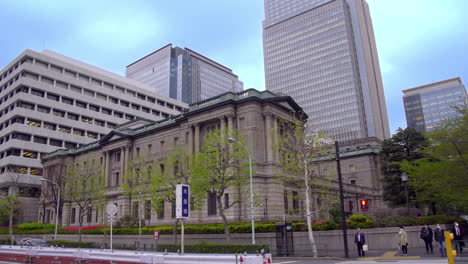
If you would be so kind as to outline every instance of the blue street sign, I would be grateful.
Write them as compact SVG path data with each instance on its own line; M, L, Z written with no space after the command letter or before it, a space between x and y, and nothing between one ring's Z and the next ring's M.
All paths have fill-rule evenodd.
M176 186L176 217L179 218L189 218L190 216L190 187L187 185L180 184Z

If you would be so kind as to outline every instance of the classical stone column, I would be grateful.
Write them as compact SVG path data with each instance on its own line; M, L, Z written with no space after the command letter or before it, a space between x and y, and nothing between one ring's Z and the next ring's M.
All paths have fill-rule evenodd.
M195 152L199 152L200 150L200 126L197 122L197 124L194 124L194 150Z
M277 140L278 132L278 120L277 116L273 115L273 128L272 132L273 138L273 146L274 152L273 150L274 156L274 160L277 161L279 160L279 150L277 145L278 143L278 138Z
M126 158L126 151L125 147L122 147L120 153L120 172L119 183L118 181L117 186L119 186L122 181L123 184L123 177L126 172L125 167L126 161L125 156Z
M266 162L272 162L273 160L273 152L272 143L273 139L272 134L272 114L270 113L265 113L265 124L266 150L265 150L267 155L266 156Z
M227 125L228 133L232 133L233 129L234 129L233 124L234 114L230 114L228 115L227 116ZM228 136L232 136L231 134Z
M108 187L112 186L111 185L110 183L109 168L109 162L110 154L109 152L105 152L103 153L104 157L104 170L105 180Z

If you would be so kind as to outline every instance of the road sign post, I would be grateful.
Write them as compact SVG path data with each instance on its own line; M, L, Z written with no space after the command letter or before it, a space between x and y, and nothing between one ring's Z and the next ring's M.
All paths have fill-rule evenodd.
M176 218L182 219L181 220L181 254L184 254L184 223L185 218L189 218L190 216L190 189L189 185L182 184L178 184L177 186L176 184Z
M112 235L113 231L113 223L114 217L117 213L117 206L114 204L108 204L106 207L106 211L109 217L110 223L110 249L112 253L113 251L112 244L113 242L112 238L113 239Z
M155 242L155 251L158 251L158 244L159 234L159 230L154 230L153 234Z

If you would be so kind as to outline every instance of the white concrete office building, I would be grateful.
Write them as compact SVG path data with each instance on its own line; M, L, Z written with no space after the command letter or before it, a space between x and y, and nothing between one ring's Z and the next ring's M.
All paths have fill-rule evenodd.
M48 50L41 52L26 50L0 71L0 190L7 192L18 192L23 203L18 222L37 221L42 173L41 155L62 148L71 148L94 142L107 134L118 125L137 118L160 120L179 114L189 107L185 103L159 95L151 91L146 85Z
M369 137L376 137L382 140L390 136L386 105L373 29L368 4L363 0L265 0L265 19L263 23L263 40L266 89L275 92L281 92L291 96L307 113L311 122L317 129L325 132L335 140L346 141Z

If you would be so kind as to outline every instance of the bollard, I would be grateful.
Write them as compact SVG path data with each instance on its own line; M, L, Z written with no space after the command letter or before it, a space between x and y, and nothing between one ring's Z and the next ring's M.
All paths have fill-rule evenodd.
M447 231L445 231L444 234L445 239L447 256L448 260L448 264L455 264L454 258L457 254L456 250L453 249L452 245L452 241L454 237L453 235L454 234Z

